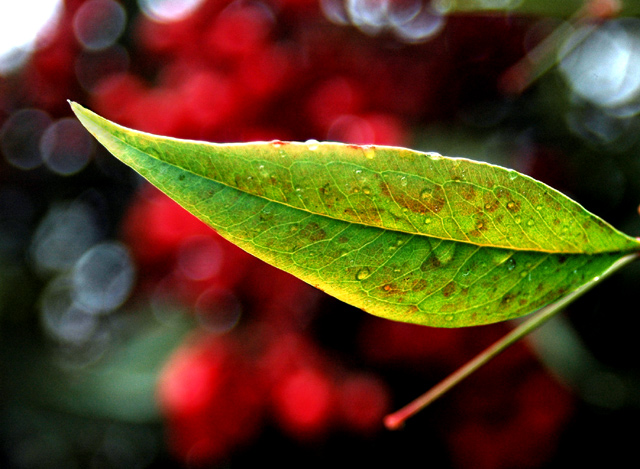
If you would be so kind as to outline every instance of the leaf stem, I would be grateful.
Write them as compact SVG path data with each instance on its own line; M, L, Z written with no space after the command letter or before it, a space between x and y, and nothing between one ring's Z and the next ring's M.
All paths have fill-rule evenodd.
M433 402L514 343L542 325L569 304L599 283L601 281L639 257L640 253L633 253L623 257L617 261L606 271L600 276L593 279L570 293L556 302L541 308L538 313L518 326L505 336L486 349L424 394L399 410L385 417L384 424L390 430L395 430L401 428L406 420Z

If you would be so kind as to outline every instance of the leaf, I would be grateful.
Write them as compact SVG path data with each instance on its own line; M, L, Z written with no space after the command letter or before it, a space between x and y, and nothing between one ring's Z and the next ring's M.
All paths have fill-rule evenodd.
M393 320L442 327L457 327L490 323L522 316L554 301L601 274L626 253L640 250L640 242L618 231L554 189L514 171L484 163L444 157L401 148L327 143L261 142L241 144L214 144L155 136L116 125L72 102L72 108L85 127L112 153L199 218L246 251L367 312Z

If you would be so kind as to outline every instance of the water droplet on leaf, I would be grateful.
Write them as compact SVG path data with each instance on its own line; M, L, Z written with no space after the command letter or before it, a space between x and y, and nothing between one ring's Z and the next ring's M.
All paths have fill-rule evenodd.
M313 139L310 139L305 142L307 146L307 147L310 151L314 151L318 149L319 145L319 143L317 140Z
M372 147L363 147L364 153L366 158L369 159L374 159L375 157L375 149Z
M359 280L363 280L369 277L371 274L370 270L367 268L361 268L356 274L356 279Z

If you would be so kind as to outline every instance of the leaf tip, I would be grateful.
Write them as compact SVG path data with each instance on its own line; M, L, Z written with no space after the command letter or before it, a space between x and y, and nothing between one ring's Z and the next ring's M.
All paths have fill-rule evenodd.
M86 109L82 106L76 102L69 99L67 101L75 115L77 116L84 111L86 111Z

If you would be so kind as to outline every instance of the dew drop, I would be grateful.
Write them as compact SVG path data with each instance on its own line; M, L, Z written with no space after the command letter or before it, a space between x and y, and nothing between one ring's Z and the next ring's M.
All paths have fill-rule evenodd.
M374 159L375 157L375 149L372 147L363 147L364 153L366 158L369 159Z
M400 184L402 187L406 187L408 185L408 181L406 177L404 176L403 175L400 179Z
M509 179L511 180L515 180L518 176L517 172L513 171L510 171L508 175Z
M361 281L369 277L371 274L370 270L367 268L361 268L356 274L356 279Z
M430 188L426 188L422 190L420 194L421 199L425 200L431 197L432 193L432 191Z
M307 147L310 151L314 151L318 149L319 145L319 143L317 140L313 139L310 139L305 142L307 146Z
M517 264L517 261L512 257L508 259L506 263L507 265L507 269L510 271L514 270Z

